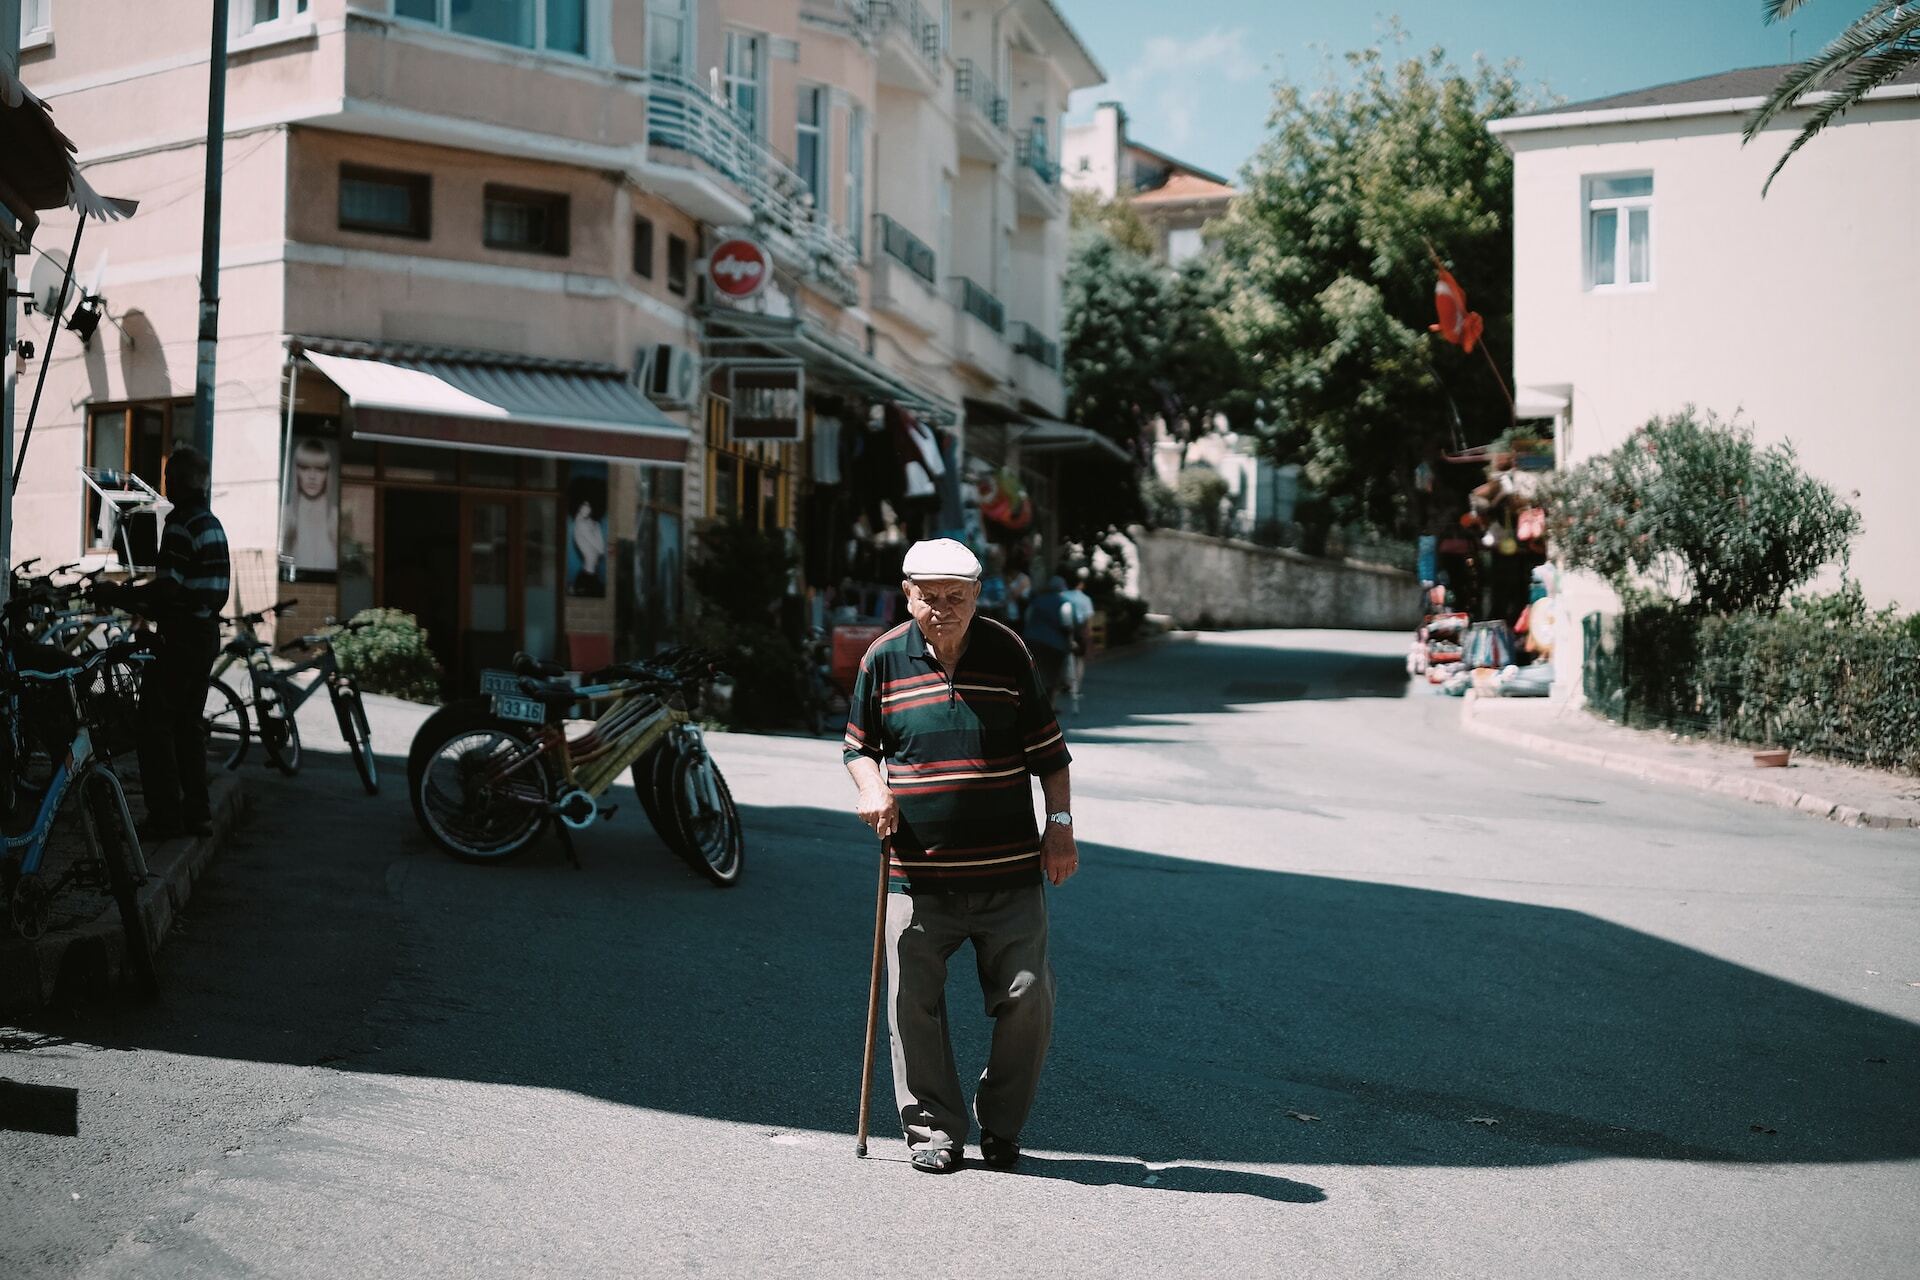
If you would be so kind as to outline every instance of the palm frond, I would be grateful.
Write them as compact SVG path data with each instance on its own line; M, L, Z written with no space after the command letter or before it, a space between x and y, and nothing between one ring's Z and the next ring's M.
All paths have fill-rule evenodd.
M1813 110L1805 126L1775 164L1763 184L1762 195L1766 195L1771 183L1792 156L1818 133L1876 88L1897 76L1920 59L1920 51L1910 47L1895 47L1861 59L1850 70L1846 82L1836 89Z
M1764 0L1763 6L1765 23L1771 24L1790 16L1805 4L1808 0Z
M1910 5L1904 0L1877 0L1876 4L1855 23L1818 53L1788 71L1762 104L1748 118L1743 128L1743 142L1749 142L1768 124L1806 94L1822 88L1826 80L1862 58L1881 52L1886 45L1910 36L1920 28L1920 5Z

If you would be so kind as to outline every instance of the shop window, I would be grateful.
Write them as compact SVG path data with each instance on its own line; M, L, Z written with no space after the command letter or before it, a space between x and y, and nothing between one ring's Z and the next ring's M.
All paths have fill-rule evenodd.
M683 296L688 292L689 245L687 240L677 235L669 235L667 242L667 265L666 269L667 287L671 293Z
M1590 291L1651 284L1651 220L1654 182L1651 173L1586 178L1584 182L1586 211L1585 241L1586 255L1585 285Z
M488 248L537 253L563 257L569 253L570 200L566 195L488 184L484 194L484 244Z
M431 178L427 175L342 164L339 173L338 225L341 229L425 240L431 236Z
M639 216L634 219L633 268L636 275L651 280L655 275L655 264L654 224L649 217Z
M432 24L457 34L518 47L585 56L587 52L586 27L586 0L394 0L395 16Z
M89 410L86 466L101 471L132 474L164 494L164 460L176 442L190 439L193 427L192 401L163 401ZM152 515L133 517L127 527L134 564L152 565L158 546L158 519ZM91 551L109 551L109 532L98 497L88 488L84 508L84 545Z

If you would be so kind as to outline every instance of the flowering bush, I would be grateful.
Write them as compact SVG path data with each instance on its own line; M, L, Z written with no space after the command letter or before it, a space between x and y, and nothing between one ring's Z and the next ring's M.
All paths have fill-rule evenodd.
M1614 450L1584 462L1554 485L1549 505L1551 533L1556 551L1567 566L1599 573L1630 603L1661 595L1686 601L1699 612L1776 611L1786 596L1833 562L1844 564L1848 544L1861 525L1858 513L1826 484L1803 472L1789 443L1757 448L1749 428L1688 410L1650 421Z
M362 690L425 703L440 702L442 671L430 648L428 633L415 616L398 609L376 608L361 611L352 620L358 629L338 632L333 639L333 648L342 671L354 677Z

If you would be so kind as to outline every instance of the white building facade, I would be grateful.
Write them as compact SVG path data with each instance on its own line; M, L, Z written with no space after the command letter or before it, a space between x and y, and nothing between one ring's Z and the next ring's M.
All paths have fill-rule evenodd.
M1920 239L1912 212L1920 202L1920 82L1879 89L1795 156L1763 199L1761 184L1806 115L1790 111L1747 147L1741 144L1742 123L1787 67L1732 72L1494 122L1490 127L1514 155L1515 380L1521 394L1559 411L1558 463L1562 470L1613 448L1648 419L1693 406L1750 424L1759 442L1791 441L1807 470L1856 503L1864 522L1849 565L1872 601L1920 608L1920 506L1911 494L1920 466L1920 429L1909 367L1913 301L1920 293ZM1614 607L1610 591L1577 577L1566 586L1572 615Z

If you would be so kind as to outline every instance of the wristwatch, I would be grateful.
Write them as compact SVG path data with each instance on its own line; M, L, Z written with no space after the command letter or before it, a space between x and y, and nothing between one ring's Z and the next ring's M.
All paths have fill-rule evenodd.
M1060 811L1047 814L1048 822L1065 827L1070 827L1074 824L1071 813L1067 811Z

